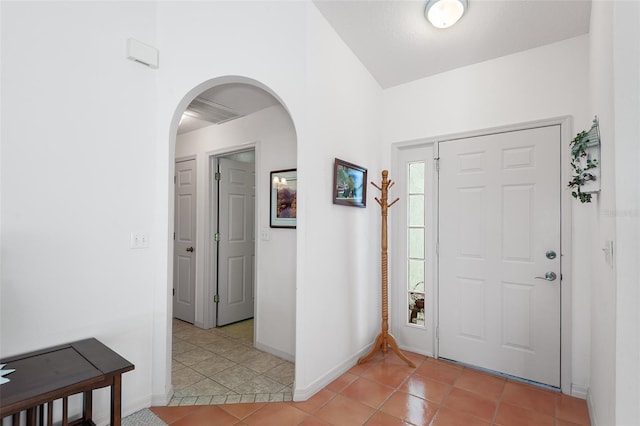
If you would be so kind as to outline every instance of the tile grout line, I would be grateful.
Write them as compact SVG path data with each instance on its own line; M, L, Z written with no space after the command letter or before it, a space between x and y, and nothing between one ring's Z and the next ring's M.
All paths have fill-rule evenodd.
M291 383L283 383L282 376L277 374L269 375L274 369L288 366L289 362L255 349L245 336L234 336L218 329L202 330L191 329L192 325L184 326L174 326L174 341L180 341L191 346L189 349L172 355L172 361L184 366L176 371L178 375L180 371L187 369L192 373L203 378L185 386L175 393L209 380L232 393L221 395L174 396L168 404L181 406L192 403L193 398L210 398L210 405L233 403L239 403L251 399L255 402L258 395L264 395L265 402L288 401L292 399ZM277 385L278 389L273 392L257 391L248 393L239 391L220 381L214 376L236 367L243 367L252 373L253 379L261 378ZM208 352L217 357L233 362L233 364L211 375L195 369L194 366L207 360L197 361L190 365L185 364L174 357L196 350L200 350ZM203 338L198 338L196 342L189 339L195 334L202 336L214 336L214 340L218 339L232 345L238 345L238 349L243 346L247 351L257 352L239 363L228 355L233 349L218 353L206 348L214 343ZM248 365L252 359L256 358L263 354L273 357L276 363L263 371L257 371ZM220 401L223 396L225 401Z
M499 397L496 401L496 405L491 421L490 420L490 425L495 425L495 424L499 409L502 403L502 399L504 398L504 393L506 389L507 380L505 380L502 387Z
M411 372L395 387L368 377L363 376L375 366L370 364L367 368L359 368L357 373L353 373L351 369L346 372L351 374L356 378L341 388L337 392L325 387L326 390L331 393L326 401L324 401L311 412L305 410L299 409L307 415L316 419L322 419L316 415L321 409L325 407L339 395L351 399L345 393L347 389L360 379L365 380L370 380L388 387L393 390L376 407L372 407L358 399L352 400L373 409L372 413L364 420L365 424L375 416L382 412L384 414L389 414L382 411L382 407L395 395L402 392L401 388L415 375L449 385L449 387L443 395L440 404L435 404L435 411L428 423L432 423L441 409L446 408L445 402L455 388L478 395L483 396L471 388L461 387L457 387L457 384L466 386L466 380L464 384L460 381L466 370L475 372L476 370L463 367L458 370L454 380L450 383L446 383L429 376L423 376L416 371L428 362L438 361L428 357L423 357L418 366ZM535 411L531 407L518 404L517 402L511 402L508 404L505 401L506 393L508 384L513 382L507 379L502 381L501 388L495 388L500 389L495 400L495 407L491 419L477 417L471 413L451 408L450 409L460 413L484 421L488 421L494 426L500 410L507 405L511 405L527 411ZM558 425L561 420L557 417L558 413L558 408L562 395L554 391L552 400L553 404L551 412L553 419L553 424ZM270 378L265 374L270 370L286 363L286 360L261 373L253 370L260 377ZM295 407L295 403L291 400L285 402L285 396L286 392L276 392L282 395L282 401ZM405 392L429 403L433 402L425 396L414 395L410 392ZM386 357L382 359L376 359L369 361L375 364L386 361ZM193 369L191 370L215 382L212 378ZM263 409L267 402L255 402L255 398L253 403L265 404L255 412ZM283 389L290 388L290 385L283 385ZM213 354L227 358L212 351ZM228 367L220 371L224 371L233 367ZM194 345L206 350L203 346ZM280 384L279 380L271 379ZM216 382L223 387L228 388L220 383ZM234 415L239 421L243 420ZM237 394L242 398L244 394ZM222 337L229 339L227 335ZM185 369L191 367L185 365ZM239 362L237 365L243 366ZM390 362L395 365L394 361ZM572 410L571 406L568 407ZM256 394L250 394L255 396Z
M451 384L450 387L447 392L443 397L441 401L438 405L436 412L430 422L430 424L434 422L433 421L437 415L441 408L448 408L444 403L451 394L454 388L455 388L455 384L462 374L463 369L460 369L460 370L455 378Z

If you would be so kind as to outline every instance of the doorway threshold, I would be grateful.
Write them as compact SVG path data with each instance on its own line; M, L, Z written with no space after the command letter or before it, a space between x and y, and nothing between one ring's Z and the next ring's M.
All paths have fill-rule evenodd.
M514 381L527 384L541 388L557 392L561 392L561 388L530 380L508 374L504 373L494 370L484 368L470 364L442 357L436 359L442 360L471 369L475 370L489 374L501 377Z

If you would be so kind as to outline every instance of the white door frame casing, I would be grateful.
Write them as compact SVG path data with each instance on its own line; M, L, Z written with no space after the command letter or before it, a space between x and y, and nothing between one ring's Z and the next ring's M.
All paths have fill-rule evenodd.
M424 324L407 324L408 312L406 308L408 290L406 285L399 284L390 290L390 296L392 307L391 325L398 324L403 326L393 327L393 333L404 350L433 357L437 352L434 347L437 342L434 335L435 329L433 325L436 318L438 265L435 261L437 246L436 232L438 225L438 210L430 211L424 210L424 288L425 299ZM392 199L398 196L401 200L391 218L390 224L392 239L396 236L397 246L393 246L392 262L396 258L398 267L392 269L392 283L407 283L409 278L409 249L407 228L409 228L409 174L407 168L409 163L418 164L424 162L424 206L433 206L438 197L438 182L432 178L437 176L435 169L436 165L434 158L438 157L436 143L421 143L417 145L405 146L397 150L396 171L391 176L396 184L393 189ZM394 298L398 303L393 306Z
M217 226L217 220L216 205L218 190L215 180L215 174L217 170L217 157L254 150L255 154L255 164L256 170L260 170L260 142L253 142L206 152L208 165L207 182L205 193L205 214L207 218L204 222L204 234L207 242L204 246L204 272L205 280L203 301L201 305L203 310L204 328L212 328L216 326L217 310L217 304L213 302L216 291L216 280L218 249L214 236ZM255 229L259 229L260 205L263 196L260 191L256 191L255 198L255 206L254 225ZM257 290L259 277L254 266L254 319L258 321L257 302ZM255 265L258 265L258 238L254 241ZM256 187L260 189L262 183L259 174L256 174ZM254 325L254 343L256 328Z
M560 249L561 257L561 312L560 323L561 340L560 369L561 391L566 394L572 394L572 274L571 268L572 262L571 244L572 200L570 192L561 187L561 197L560 201L561 221ZM405 171L400 169L399 156L400 151L430 145L435 146L434 157L437 157L437 142L485 135L495 133L514 131L559 124L561 136L561 150L560 159L561 165L560 180L561 184L570 180L570 156L569 143L571 136L572 120L570 116L559 117L465 132L393 143L391 147L391 156L392 164L395 169L391 172L398 176ZM429 308L433 310L436 319L432 331L433 339L432 344L433 354L428 353L424 354L437 356L438 352L436 331L438 314L437 273L436 269L433 300L435 304ZM400 282L395 279L399 269L404 267L401 259L395 259L392 266L393 282ZM400 237L398 232L394 232L391 243L395 253L399 252ZM433 201L431 214L435 216L436 221L439 209L436 196ZM395 328L409 326L403 323L392 325L392 332ZM438 264L438 254L434 251L433 266ZM437 226L433 231L435 240L439 241ZM398 342L401 347L408 348L405 342ZM392 298L392 309L397 306ZM436 174L433 179L438 179Z

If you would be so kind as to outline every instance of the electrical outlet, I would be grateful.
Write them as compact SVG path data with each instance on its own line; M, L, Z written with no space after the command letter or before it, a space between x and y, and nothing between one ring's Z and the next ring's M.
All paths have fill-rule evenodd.
M261 240L264 241L269 241L270 239L270 235L269 228L263 227L261 230Z
M132 249L149 248L149 234L145 232L131 232L130 239L130 248Z

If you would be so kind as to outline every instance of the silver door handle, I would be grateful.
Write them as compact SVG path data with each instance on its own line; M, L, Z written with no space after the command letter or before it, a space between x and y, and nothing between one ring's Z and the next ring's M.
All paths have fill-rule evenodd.
M534 277L537 279L543 279L549 281L554 281L557 277L557 275L553 272L547 272L544 277Z

